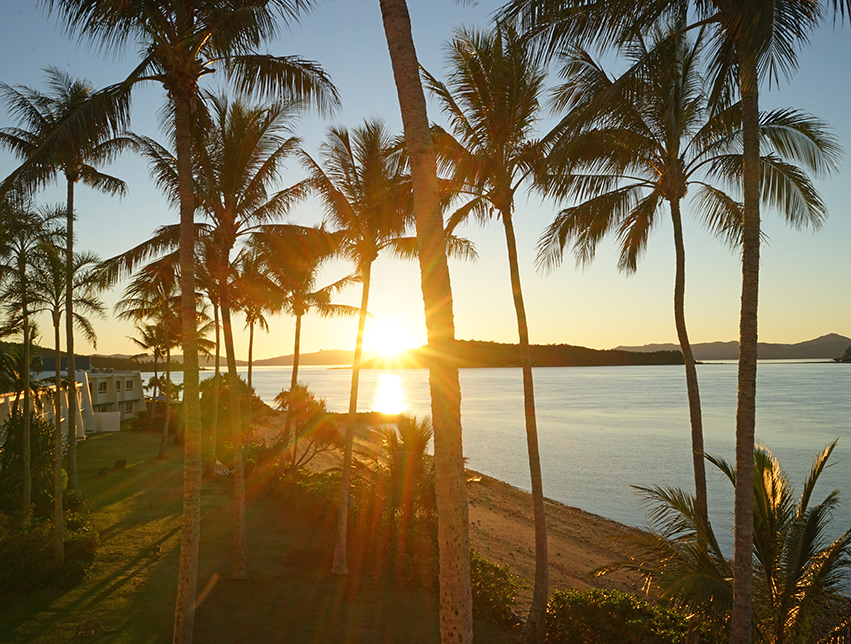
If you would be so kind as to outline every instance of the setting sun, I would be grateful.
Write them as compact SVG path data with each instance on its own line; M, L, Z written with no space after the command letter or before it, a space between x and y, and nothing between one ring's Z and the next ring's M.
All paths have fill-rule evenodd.
M385 356L393 356L405 350L418 346L415 336L404 324L394 320L377 319L368 321L365 342L365 349Z

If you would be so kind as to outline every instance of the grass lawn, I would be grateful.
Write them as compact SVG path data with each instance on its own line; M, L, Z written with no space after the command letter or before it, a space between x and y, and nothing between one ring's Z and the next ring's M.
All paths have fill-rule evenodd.
M333 530L316 528L316 523L287 512L278 499L263 492L255 480L247 480L250 580L237 581L230 578L233 535L232 486L229 478L204 482L198 593L194 641L198 644L223 644L279 642L298 644L437 644L438 640L436 596L364 574L341 578L330 575L330 560L333 550ZM157 459L158 435L122 432L91 436L78 446L79 482L101 542L93 571L81 585L68 591L49 590L0 602L0 642L43 644L69 642L75 637L77 625L95 618L107 629L119 629L116 633L99 632L83 640L134 644L170 642L171 638L177 568L182 497L182 450L172 445L166 459ZM499 644L514 641L514 637L477 621L475 641ZM126 467L99 477L102 468L112 468L119 459L128 461ZM156 543L162 546L162 555L155 559L151 549Z

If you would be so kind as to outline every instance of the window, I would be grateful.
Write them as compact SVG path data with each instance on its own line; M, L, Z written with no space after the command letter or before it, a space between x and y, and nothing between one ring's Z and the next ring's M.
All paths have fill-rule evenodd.
M101 393L105 393L107 390L107 383L106 381L102 381L98 383L98 392Z
M120 391L121 384L120 380L115 380L115 387L116 391Z
M125 390L129 390L127 391L133 390L134 386L133 385L133 381L131 380L127 380L125 386Z

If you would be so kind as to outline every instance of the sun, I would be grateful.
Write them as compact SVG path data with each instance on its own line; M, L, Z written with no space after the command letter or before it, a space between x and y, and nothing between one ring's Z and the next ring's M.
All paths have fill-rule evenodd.
M386 357L393 356L408 349L414 348L417 344L414 334L409 328L402 323L395 320L388 320L376 319L367 321L367 338L365 338L365 349Z

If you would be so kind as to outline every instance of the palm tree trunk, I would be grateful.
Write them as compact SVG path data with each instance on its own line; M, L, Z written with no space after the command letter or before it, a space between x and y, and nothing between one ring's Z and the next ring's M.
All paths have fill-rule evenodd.
M57 569L62 568L65 562L64 549L63 493L62 478L62 452L63 444L61 398L61 373L60 369L61 357L60 334L60 321L57 315L54 320L54 351L56 367L54 381L54 510L53 518L54 530L54 562Z
M520 352L523 380L525 424L530 467L535 535L536 561L532 602L527 619L518 641L524 643L536 642L544 644L546 608L548 596L548 562L547 533L534 395L534 390L527 317L523 300L515 235L510 207L503 209L501 213L506 236L512 293L517 319Z
M202 467L200 444L200 418L197 322L195 304L194 202L192 180L191 153L192 102L194 98L194 85L187 81L185 86L171 88L174 104L175 126L175 140L180 207L180 227L179 250L182 334L184 369L184 476L180 550L173 638L173 644L188 644L192 642L197 588L198 554L200 535L200 500Z
M244 472L243 461L243 432L240 409L239 385L236 367L230 307L229 286L223 282L220 289L220 303L228 373L229 403L233 451L234 509L235 517L233 578L238 579L248 579L248 563L246 517Z
M170 366L171 359L170 348L170 340L168 330L168 322L164 320L164 335L166 347L165 384L165 417L163 423L163 429L160 447L157 455L164 458L167 444L170 424Z
M219 307L218 303L214 302L213 306L215 333L215 344L214 375L212 388L212 403L210 433L210 450L205 469L205 475L209 476L213 473L217 458L216 454L217 450L217 436L220 382L220 340Z
M455 333L452 295L442 218L439 209L436 164L418 63L411 32L410 18L405 0L379 0L399 99L405 137L411 166L421 279L428 344L429 383L433 417L435 486L438 520L439 566L439 616L441 641L445 644L467 644L472 642L472 597L470 573L470 552L466 479L464 467L460 409L461 395L457 364L454 359Z
M153 411L149 423L149 428L153 430L155 426L155 420L157 411L157 407L159 403L158 398L162 392L162 387L158 375L158 362L157 351L155 348L154 353L154 377L156 385L154 391L152 410Z
M67 375L69 391L67 403L68 423L67 486L69 490L78 490L78 481L76 455L76 417L77 411L75 351L74 346L73 288L74 268L73 256L74 244L74 181L73 177L68 177L66 183L67 200L66 223L66 278L65 307L67 370Z
M366 261L363 266L361 273L363 281L363 287L356 342L352 370L352 376L349 405L346 427L344 457L342 467L342 475L340 499L338 509L336 541L332 569L332 575L348 575L347 554L347 531L349 499L349 493L351 482L351 469L355 420L357 410L359 378L366 318L368 313L368 306L371 270L371 261Z
M253 353L253 349L255 325L254 321L252 320L249 325L249 339L248 354L247 377L247 382L249 394L247 401L246 418L246 427L251 428L253 388L252 377Z
M731 621L731 644L751 644L751 633L753 588L752 546L753 542L753 484L756 382L757 368L757 328L760 234L760 214L759 210L760 190L758 80L756 65L747 43L738 41L739 77L742 105L744 209L742 251L742 276L736 428L736 480L734 514L735 526L733 580L733 603Z
M22 503L25 512L28 512L32 502L32 481L31 462L32 458L31 423L31 416L30 407L32 403L30 387L30 345L29 314L26 299L29 295L26 290L25 276L21 275L23 290L22 294L23 338L23 363L22 367L23 387L23 415L22 419L23 443L23 480Z
M290 392L293 392L298 383L298 372L300 357L300 342L302 319L303 315L296 315L296 321L293 360ZM288 409L287 417L285 423L285 433L286 445L288 443L291 421L290 409ZM297 448L298 436L296 432L293 438L292 464L295 465L297 457Z
M282 440L282 452L278 470L278 476L282 475L288 466L287 459L291 430L292 394L298 382L298 371L300 356L300 346L301 326L302 316L296 313L295 334L293 356L293 362L291 374L290 395L288 398L287 408ZM292 465L295 466L297 455L293 450L291 461Z
M695 362L687 332L684 307L685 287L685 252L679 199L670 202L673 225L676 261L674 299L674 312L677 334L684 360L691 427L692 451L697 509L704 524L708 525L708 499L706 481L701 407L698 381Z

